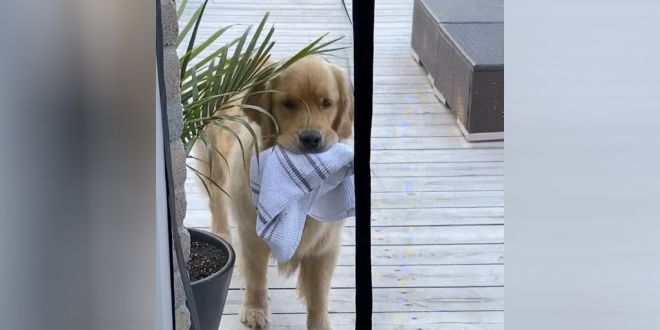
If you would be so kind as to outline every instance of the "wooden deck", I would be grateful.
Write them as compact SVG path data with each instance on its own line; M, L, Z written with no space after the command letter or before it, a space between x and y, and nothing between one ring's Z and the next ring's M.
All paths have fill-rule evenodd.
M410 56L410 40L413 0L378 0L376 6L376 28L373 133L372 137L373 241L374 329L503 329L504 289L504 209L503 142L467 143L455 125L455 117L435 98L425 72ZM331 36L346 35L344 45L351 45L351 27L340 0L272 0L249 2L237 0L210 1L200 35L209 35L211 27L237 23L254 24L269 10L276 28L274 56L278 59L290 54L321 34L331 31ZM354 329L354 220L350 219L344 231L342 254L333 281L330 308L335 329ZM294 278L283 279L272 266L270 270L271 329L304 329L306 316L304 306L297 298ZM200 190L195 187L192 178L188 182L188 210L185 224L190 227L209 229L210 215ZM244 329L237 316L242 300L242 279L235 273L220 329ZM351 70L352 52L350 48L329 59Z

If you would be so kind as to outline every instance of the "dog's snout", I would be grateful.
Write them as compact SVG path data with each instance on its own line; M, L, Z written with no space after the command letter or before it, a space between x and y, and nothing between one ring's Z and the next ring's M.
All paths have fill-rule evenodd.
M323 138L320 131L316 130L305 130L299 133L299 137L300 143L305 151L309 152L313 152L317 150L321 147L322 140Z

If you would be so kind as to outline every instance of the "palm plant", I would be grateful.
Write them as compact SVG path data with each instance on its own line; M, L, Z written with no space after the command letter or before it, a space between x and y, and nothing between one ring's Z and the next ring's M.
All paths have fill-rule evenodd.
M205 134L205 128L209 125L214 125L225 130L234 136L243 150L243 143L236 131L236 127L243 127L249 131L253 138L257 141L255 133L244 116L228 110L235 108L235 101L245 96L249 89L272 78L299 60L309 55L326 53L342 48L332 48L328 47L342 38L325 41L326 34L318 38L287 59L266 65L275 42L271 40L275 30L272 26L264 36L264 30L269 14L266 13L254 32L250 34L252 27L248 27L240 36L229 41L203 57L202 53L214 44L231 26L220 28L199 44L196 43L198 29L208 1L205 0L194 12L187 23L183 24L177 41L179 46L186 38L188 42L186 51L180 60L181 99L183 107L183 127L181 138L188 158L195 158L190 154L195 143L202 143L208 153L208 166L212 169L212 153L218 153L229 169L229 164L222 153ZM200 170L188 165L202 183L209 194L208 182L227 194L222 188ZM243 105L250 111L257 111L270 118L278 129L276 119L265 109L255 106ZM180 19L189 0L183 0L177 10ZM258 141L255 145L255 152L259 152Z

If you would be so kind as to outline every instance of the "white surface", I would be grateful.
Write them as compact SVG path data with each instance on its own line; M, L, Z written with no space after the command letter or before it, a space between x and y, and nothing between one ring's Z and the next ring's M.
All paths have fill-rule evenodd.
M156 84L157 88L156 93L156 149L156 228L156 277L155 281L157 297L156 301L158 305L156 306L158 327L156 329L173 329L172 301L170 282L171 273L170 262L170 250L168 228L167 204L165 174L163 134L160 97L158 84Z

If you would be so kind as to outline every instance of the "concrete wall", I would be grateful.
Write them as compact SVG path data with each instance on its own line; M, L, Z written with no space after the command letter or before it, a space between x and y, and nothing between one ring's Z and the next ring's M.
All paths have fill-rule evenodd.
M176 229L181 237L185 258L189 259L190 249L190 239L189 234L183 226L183 221L186 211L185 181L186 177L185 155L183 145L179 137L183 126L182 107L180 98L179 77L180 71L176 47L176 41L178 34L178 21L176 13L176 4L174 0L161 0L161 11L163 28L164 48L164 72L167 96L166 101L169 123L170 149L175 193L176 209ZM175 261L175 272L174 276L175 290L175 330L190 329L190 315L185 303L185 296L179 271Z

